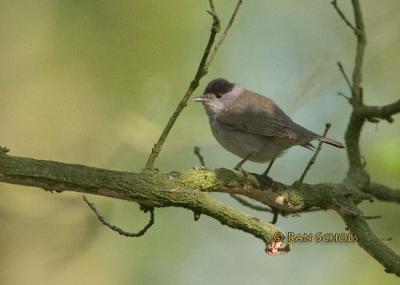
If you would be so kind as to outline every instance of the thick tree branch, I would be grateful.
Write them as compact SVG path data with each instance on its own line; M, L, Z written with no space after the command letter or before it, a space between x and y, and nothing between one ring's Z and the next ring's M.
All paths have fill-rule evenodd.
M365 49L367 41L363 19L359 0L352 0L352 4L354 16L355 25L352 25L337 5L337 1L336 0L331 3L344 22L354 31L357 40L356 45L356 51L352 76L352 83L349 79L344 71L343 67L339 62L338 64L340 72L343 74L350 89L353 97L348 101L352 104L353 108L345 134L345 140L349 163L349 168L345 183L347 183L359 186L368 184L369 180L369 176L363 168L362 157L359 144L361 131L366 118L361 113L363 106L362 71Z
M209 191L235 186L239 187L252 184L241 176L231 180L229 179L236 176L235 172L229 170L211 171L195 170L180 174L161 174L156 172L132 173L107 170L79 165L66 164L57 162L16 157L0 154L0 181L15 184L37 187L50 191L60 192L65 191L72 191L99 195L137 202L148 207L182 207L211 217L225 225L249 233L262 240L267 246L271 241L275 232L282 232L279 228L266 222L259 220L214 200L210 195L198 190ZM197 172L206 172L204 176L192 175ZM210 178L213 172L215 178Z
M277 227L249 216L216 201L205 192L219 192L243 195L275 208L282 212L291 213L302 211L312 207L329 208L333 201L345 197L350 197L356 203L371 199L370 195L353 188L346 189L340 184L319 184L313 185L305 184L290 186L277 182L272 182L259 175L245 175L241 172L227 169L205 170L192 170L181 173L162 174L157 172L135 173L121 172L101 169L79 165L66 164L57 162L15 157L3 154L0 157L0 181L15 184L37 187L56 192L71 191L93 194L134 201L149 207L167 207L171 206L187 208L195 212L207 215L230 227L244 231L259 238L268 244L271 240L274 232L280 231Z
M376 238L370 231L362 217L353 215L349 219L349 213L360 211L354 205L364 200L369 200L373 197L353 187L348 188L342 184L317 184L313 185L297 183L292 186L269 180L260 175L248 174L227 169L203 170L192 170L180 173L163 174L155 172L133 173L114 171L78 165L16 157L0 153L0 181L3 182L42 188L49 191L72 191L105 196L137 202L148 207L180 207L192 210L196 213L207 215L232 228L238 229L251 234L265 242L267 249L273 240L274 233L283 233L280 229L273 225L240 212L213 199L206 192L219 192L243 195L268 205L284 213L296 213L317 207L323 209L338 209L336 201L344 201L350 203L349 211L337 211L343 216L351 231L356 232L361 231L359 244L391 272L398 273L395 269L400 258L383 244L383 253L379 253L379 248L376 244Z

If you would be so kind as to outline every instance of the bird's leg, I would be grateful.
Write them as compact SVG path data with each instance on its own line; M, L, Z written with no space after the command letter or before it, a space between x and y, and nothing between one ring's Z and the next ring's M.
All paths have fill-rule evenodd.
M275 160L275 158L271 160L267 168L264 172L263 174L264 178L268 179L271 183L272 181L272 180L268 175L269 172Z
M279 213L277 209L273 209L273 218L271 222L271 224L276 224L278 220L278 217Z
M264 171L263 176L269 177L268 176L268 174L275 160L275 158L271 160L266 170Z
M242 169L242 165L251 157L252 153L249 154L238 163L234 168L234 170L238 170L245 174L246 176L247 174L247 172Z

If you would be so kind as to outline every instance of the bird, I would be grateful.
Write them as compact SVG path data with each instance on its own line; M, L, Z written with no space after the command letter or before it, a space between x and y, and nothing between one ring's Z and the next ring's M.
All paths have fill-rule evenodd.
M241 85L234 83L222 78L218 78L209 82L202 95L193 99L193 101L202 103L208 116L212 134L223 148L241 158L241 161L233 168L237 170L243 170L242 167L246 161L251 161L259 163L264 163L270 161L268 168L264 171L263 175L268 177L268 173L275 159L285 153L290 147L298 145L308 149L314 150L314 148L311 142L317 140L338 148L344 148L343 144L337 141L317 134L294 122L272 99L252 91L248 90Z

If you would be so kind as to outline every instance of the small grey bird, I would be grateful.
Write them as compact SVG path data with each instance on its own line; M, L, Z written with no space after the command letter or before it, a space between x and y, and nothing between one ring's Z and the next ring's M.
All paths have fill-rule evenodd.
M274 160L292 146L299 145L309 149L313 149L311 141L318 140L336 147L343 148L344 146L339 142L319 135L293 122L274 101L269 98L248 90L238 84L232 83L222 78L218 78L211 81L207 86L202 96L194 98L193 101L202 102L208 116L212 132L217 141L227 150L243 159L236 165L235 169L241 169L244 162L248 160L261 163L271 161L264 175L267 175L270 168Z

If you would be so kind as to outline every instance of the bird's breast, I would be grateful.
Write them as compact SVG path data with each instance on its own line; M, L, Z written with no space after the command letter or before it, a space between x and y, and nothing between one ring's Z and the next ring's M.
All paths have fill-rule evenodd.
M242 158L247 157L251 152L252 156L248 159L257 162L265 162L279 156L283 151L289 147L280 143L278 143L276 139L271 137L267 137L251 134L227 128L215 120L210 120L210 124L212 132L217 141L228 151Z

